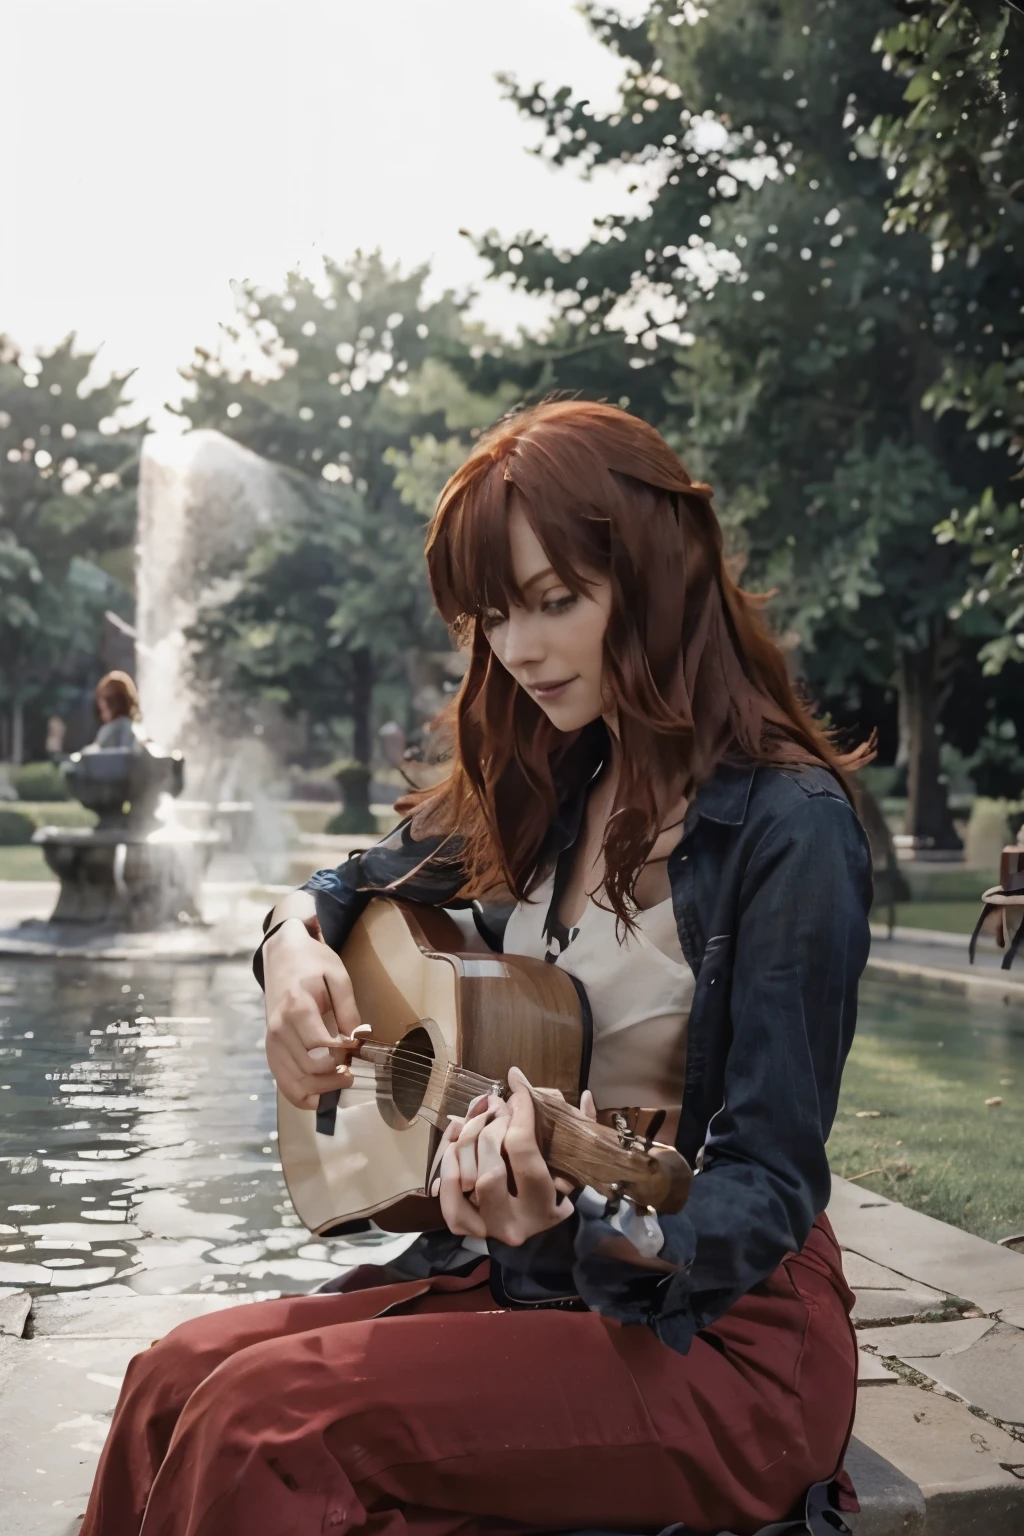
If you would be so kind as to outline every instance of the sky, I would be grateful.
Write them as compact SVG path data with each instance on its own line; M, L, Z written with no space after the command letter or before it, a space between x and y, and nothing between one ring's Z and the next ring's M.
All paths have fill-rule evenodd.
M404 266L431 261L434 288L475 286L486 270L459 229L512 235L529 227L568 245L583 240L594 216L632 204L622 176L607 170L588 183L570 169L556 171L527 152L540 133L503 99L494 74L507 70L525 83L570 84L600 109L612 106L622 66L598 44L568 0L5 0L0 7L0 328L26 349L51 344L73 329L89 348L100 345L103 370L138 368L130 390L148 412L178 395L176 372L196 343L209 345L232 313L231 280L245 278L272 285L290 268L313 269L319 252L343 259L357 248L377 248ZM496 285L475 311L502 331L539 322L536 306ZM640 14L645 0L619 0L623 15Z

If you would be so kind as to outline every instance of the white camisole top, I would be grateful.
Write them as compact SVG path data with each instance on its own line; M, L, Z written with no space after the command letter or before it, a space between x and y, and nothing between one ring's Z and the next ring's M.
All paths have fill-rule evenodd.
M615 914L590 900L563 949L543 932L552 896L553 874L526 901L517 905L507 922L503 951L546 960L571 973L585 988L593 1019L593 1045L589 1085L598 1109L634 1106L678 1111L683 1095L687 1026L696 980L681 951L671 897L637 915L637 932L618 941Z

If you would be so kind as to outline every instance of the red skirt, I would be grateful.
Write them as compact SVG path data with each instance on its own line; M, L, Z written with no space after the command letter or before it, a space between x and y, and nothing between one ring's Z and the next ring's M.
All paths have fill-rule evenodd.
M182 1325L131 1361L79 1536L309 1536L357 1529L366 1536L442 1536L584 1529L652 1532L679 1521L698 1531L747 1533L793 1512L811 1484L834 1477L844 1454L855 1407L857 1352L837 1242L822 1215L804 1247L696 1339L685 1357L661 1343L647 1327L622 1327L591 1312L497 1310L486 1285L486 1260L473 1273L238 1306Z

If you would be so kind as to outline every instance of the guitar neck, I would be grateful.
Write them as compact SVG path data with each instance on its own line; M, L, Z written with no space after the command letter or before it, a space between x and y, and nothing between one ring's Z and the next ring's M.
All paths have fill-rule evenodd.
M614 1130L585 1118L555 1092L531 1088L538 1145L550 1171L580 1187L587 1185L608 1196L621 1194L640 1205L668 1214L680 1210L685 1203L691 1178L689 1167L673 1147L624 1144ZM464 1115L472 1101L482 1094L495 1093L507 1098L507 1086L455 1065L446 1069L442 1102L431 1102L426 1095L416 1114L443 1130L449 1117ZM425 1085L434 1062L426 1060L414 1063L397 1048L367 1042L360 1047L358 1057L388 1071L420 1074Z

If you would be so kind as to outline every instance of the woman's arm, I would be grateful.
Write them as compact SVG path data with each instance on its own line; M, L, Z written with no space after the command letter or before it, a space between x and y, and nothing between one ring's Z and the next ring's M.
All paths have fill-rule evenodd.
M254 957L253 971L266 996L268 1064L284 1096L299 1108L313 1108L325 1091L351 1086L351 1075L330 1045L340 1035L351 1037L360 1023L351 983L339 953L353 926L374 892L399 883L407 899L439 905L451 902L463 879L456 859L437 857L443 840L415 841L405 823L367 852L354 855L336 869L318 872L301 888L279 901L264 922L265 937Z

